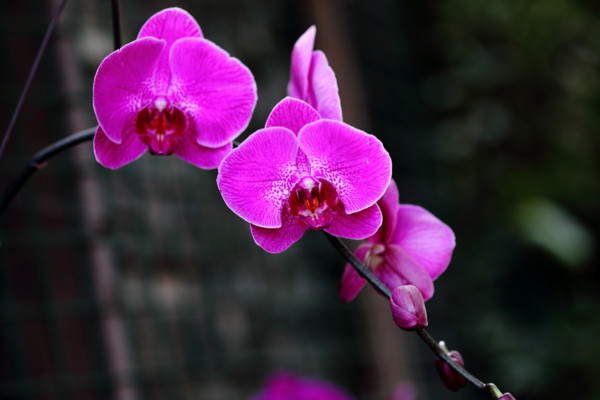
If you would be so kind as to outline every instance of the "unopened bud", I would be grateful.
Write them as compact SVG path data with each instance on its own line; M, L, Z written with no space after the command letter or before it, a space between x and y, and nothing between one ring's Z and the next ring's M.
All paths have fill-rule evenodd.
M401 328L407 330L415 330L424 328L428 325L427 316L423 297L418 288L412 285L404 285L395 288L392 292L390 299L392 314L395 323Z
M445 361L438 357L436 360L436 368L443 382L448 389L455 392L466 385L467 381L462 375L445 362ZM455 363L464 368L464 363L462 357L458 351L452 350L447 353L448 355Z
M504 393L498 400L516 400L514 396L510 393L506 392L508 393Z

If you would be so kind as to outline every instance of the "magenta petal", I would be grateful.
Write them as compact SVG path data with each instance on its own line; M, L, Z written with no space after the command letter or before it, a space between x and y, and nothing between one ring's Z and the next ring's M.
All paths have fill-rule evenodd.
M298 145L295 135L286 128L266 128L256 132L246 139L242 144L227 155L219 168L217 183L226 204L239 216L252 224L267 228L278 228L282 226L281 213L291 190L297 179L295 162L298 150Z
M399 246L393 245L387 245L385 250L383 263L379 264L373 271L376 276L387 286L392 289L398 286L409 284L416 286L421 292L425 300L432 297L434 290L433 281L425 269Z
M139 33L138 38L149 36L165 40L166 45L160 57L155 73L154 82L157 93L163 94L167 93L171 78L171 69L169 63L169 56L170 48L176 40L186 37L202 37L202 33L199 26L193 17L186 11L179 8L175 7L163 10L152 16L144 25Z
M108 168L115 169L139 158L145 151L147 147L138 137L134 132L130 131L124 135L121 143L117 144L111 141L105 134L100 126L96 130L93 142L94 153L97 160L100 164Z
M253 76L246 66L210 41L200 38L184 38L174 43L170 55L170 63L172 71L171 93L173 101L191 117L195 124L198 135L196 139L199 144L209 147L219 147L231 141L245 129L249 122L257 99L256 86Z
M115 143L121 143L126 125L134 120L135 114L154 99L153 74L160 54L165 45L163 40L147 37L130 43L106 57L99 66L95 77L93 91L93 107L100 125L107 136Z
M330 120L319 120L303 127L298 136L300 147L307 156L315 176L325 178L334 185L347 213L351 214L371 206L383 195L388 186L391 176L391 159L381 142L375 137L341 122Z
M267 228L262 228L255 225L251 225L251 232L256 243L262 248L268 252L273 253L279 253L285 250L301 238L305 230L305 229L290 218L289 214L285 213L282 216L282 224L281 228L275 228L271 229Z
M214 148L210 148L199 145L192 139L188 136L185 136L182 142L176 147L174 154L182 159L203 169L213 169L218 168L224 157L231 151L233 146L229 143L221 147Z
M366 280L360 276L353 266L347 263L341 280L339 291L340 298L345 302L348 302L355 298L366 282ZM362 244L356 249L354 254L360 261L364 263L365 257L371 246L366 244Z
M450 261L455 245L455 237L452 229L432 214L421 207L412 205L401 205L398 207L397 224L392 241L401 247L428 272L432 279L436 279L447 267Z
M312 56L311 69L309 79L309 93L310 103L317 108L319 115L323 118L342 121L342 112L336 77L334 72L328 63L325 54L321 51L315 51Z
M138 39L149 36L166 40L168 48L175 40L185 37L202 37L201 29L195 19L186 11L180 8L174 7L165 9L153 15L143 26L138 35Z
M289 129L297 135L301 128L307 124L316 121L320 119L319 115L316 110L307 103L298 99L290 97L286 97L275 106L267 120L266 127L275 127L273 126L285 127Z
M378 206L375 203L373 206L353 214L346 214L341 207L337 214L328 228L324 229L327 232L335 236L353 239L363 239L375 233L380 226L382 219L381 212Z
M390 242L394 234L397 221L397 214L399 198L398 188L394 180L391 179L388 187L383 196L379 199L377 203L381 210L383 218L382 224L380 228L368 241L372 243L381 243L385 244Z
M374 269L373 273L388 287L392 289L398 286L407 285L415 285L420 291L426 301L433 296L433 281L425 269L399 246L391 244L386 246L384 256L384 261Z
M289 96L304 100L306 97L308 89L308 80L309 72L316 33L316 26L311 26L297 41L292 49L290 79L287 90Z

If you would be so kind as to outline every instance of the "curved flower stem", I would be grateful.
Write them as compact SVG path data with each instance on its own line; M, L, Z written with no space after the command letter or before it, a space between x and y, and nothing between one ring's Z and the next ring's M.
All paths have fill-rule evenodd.
M47 160L55 155L76 145L93 139L97 127L93 127L71 135L45 148L33 156L17 178L13 180L0 199L0 216L12 199L24 184L35 172L44 167Z
M446 352L434 339L427 331L421 329L416 331L419 336L437 356L466 379L477 388L483 391L492 399L499 399L498 395L499 391L494 384L490 383L487 384L477 378L455 362L450 357ZM381 282L354 254L339 238L324 232L327 238L338 251L356 270L359 274L375 287L376 290L389 299L391 296L391 289Z
M121 46L121 32L120 19L119 0L111 0L112 13L112 17L113 35L114 50L118 50Z
M59 17L66 3L66 0L62 0L57 6L51 20L47 30L30 71L28 77L8 126L5 133L4 137L0 146L0 159L1 159L16 122L33 81L42 58L45 52Z

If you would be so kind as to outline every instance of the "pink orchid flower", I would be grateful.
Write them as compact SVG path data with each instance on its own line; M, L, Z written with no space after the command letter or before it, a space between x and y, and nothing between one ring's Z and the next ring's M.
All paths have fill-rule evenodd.
M248 68L213 43L203 38L200 28L191 15L179 8L168 8L154 15L143 26L137 39L106 57L98 68L94 82L93 105L99 123L94 140L94 152L99 163L110 168L117 168L138 158L148 149L152 155L174 155L201 168L216 168L232 147L231 143L248 125L257 98L255 81Z
M321 118L331 119L342 121L342 113L336 78L332 69L329 65L325 54L320 50L313 51L316 32L315 26L311 26L297 41L292 49L290 79L287 89L288 96L300 99L306 102L316 109Z
M367 243L359 246L355 252L356 257L360 260L385 284L392 289L404 285L410 284L417 287L426 301L434 294L433 281L448 267L455 244L454 232L436 217L419 206L399 204L399 194L395 182L391 180L389 187L378 203L383 215L383 223L374 235L366 239ZM340 297L345 301L351 301L362 288L366 282L351 265L347 264L340 284Z
M337 387L330 383L320 380L298 376L287 372L280 372L274 374L269 377L260 393L254 396L251 400L353 400L354 398L344 390Z
M391 178L391 159L380 141L375 137L341 122L328 119L321 119L317 111L305 102L289 97L283 100L274 108L267 121L266 127L254 133L239 146L226 156L219 168L217 183L226 204L238 215L251 224L251 229L255 242L268 252L276 253L283 251L300 238L306 230L324 230L332 235L355 239L364 238L374 233L380 227L382 216L376 202L384 193Z

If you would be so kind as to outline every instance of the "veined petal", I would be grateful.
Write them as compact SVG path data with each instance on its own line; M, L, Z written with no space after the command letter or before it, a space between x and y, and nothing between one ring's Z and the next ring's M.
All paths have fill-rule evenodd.
M308 78L312 55L316 33L316 26L311 26L296 42L292 50L291 62L290 79L287 90L289 96L305 100L306 98L308 87Z
M352 239L363 239L375 233L380 226L382 219L381 212L377 204L375 204L368 208L352 214L346 214L341 206L330 226L324 230L332 235Z
M340 297L344 302L348 302L355 298L366 282L351 265L347 263L344 270L340 285L339 292ZM365 257L372 245L362 244L356 249L354 254L360 261L364 263Z
M252 224L266 228L278 228L282 226L281 214L286 200L297 179L295 162L298 151L297 139L293 133L287 129L274 127L257 131L245 140L240 146L229 153L221 163L217 179L217 183L226 204L239 216Z
M139 138L137 134L130 129L123 136L123 140L118 144L111 141L105 134L100 126L97 127L93 142L93 148L96 159L102 165L108 168L115 169L135 160L141 156L145 151L147 147Z
M399 204L399 195L397 186L394 180L391 179L388 187L383 196L379 199L377 203L381 210L383 218L382 224L380 228L368 241L372 243L380 243L384 244L390 242L394 234L397 220L397 212Z
M93 105L96 116L103 131L110 140L116 143L121 143L126 125L135 119L135 114L154 99L153 74L161 52L165 45L165 41L154 38L148 37L133 41L106 57L99 66L95 77L93 91Z
M424 299L426 300L432 297L434 289L432 279L424 268L406 252L401 247L394 245L387 245L383 255L385 260L373 270L374 274L387 286L391 289L404 285L409 284L416 286L422 294Z
M168 47L175 41L184 37L202 37L201 29L195 19L186 11L177 7L171 7L163 10L151 16L148 20L142 27L138 35L138 39L149 36L165 40Z
M153 37L165 40L166 44L158 62L154 77L154 84L156 88L156 92L162 94L167 93L171 78L171 69L169 63L169 58L170 48L176 40L186 37L202 37L202 33L198 24L192 16L186 11L180 8L172 7L161 11L153 15L144 25L141 29L137 39L144 37Z
M174 152L175 155L184 160L203 169L213 169L218 168L223 159L232 149L232 143L228 143L223 146L215 148L211 148L203 146L197 144L195 140L189 136L184 136L183 140L177 147Z
M273 253L281 253L301 238L306 229L294 222L287 212L284 211L282 218L282 226L279 228L263 228L255 225L251 225L251 232L256 243L262 248L268 252Z
M310 102L317 110L321 118L337 120L342 122L342 112L336 77L333 70L329 65L325 55L322 51L318 50L313 52L309 78L309 85L308 89Z
M289 129L297 135L301 128L307 124L316 121L320 119L318 112L311 106L307 103L296 98L287 97L282 100L274 107L269 116L266 123L266 127L285 127Z
M314 176L324 178L334 185L347 213L351 214L365 209L373 205L384 193L388 186L391 176L391 159L381 142L375 137L341 122L330 120L320 120L309 124L302 128L298 136L300 147L308 157Z
M219 147L231 141L241 133L248 125L257 99L256 85L250 70L238 60L210 41L200 38L183 38L174 43L170 53L170 62L172 73L170 92L173 102L183 109L196 125L198 144L210 147Z
M399 205L398 210L396 228L392 240L393 243L400 246L427 271L432 279L436 279L447 267L450 261L455 245L455 237L451 228L429 212L421 207L412 205Z

